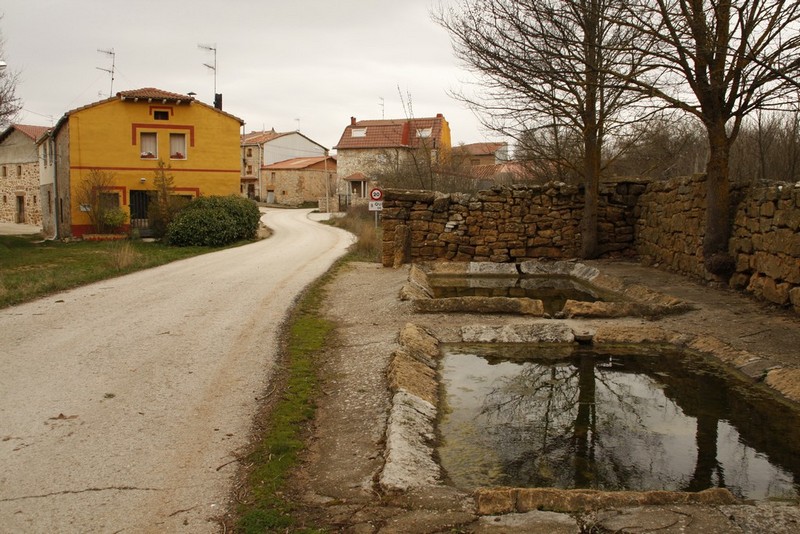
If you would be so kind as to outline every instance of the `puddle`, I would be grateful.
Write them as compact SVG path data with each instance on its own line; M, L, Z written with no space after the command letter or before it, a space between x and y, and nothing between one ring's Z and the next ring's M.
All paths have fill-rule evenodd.
M562 311L567 300L586 302L609 301L619 300L606 295L571 277L550 275L546 276L507 277L503 276L482 277L478 276L463 276L429 275L428 282L434 298L475 297L493 297L526 298L541 300L545 313L552 315Z
M438 456L451 484L468 491L484 486L551 487L566 489L698 491L723 486L742 499L794 499L800 495L800 418L796 411L759 388L730 377L709 361L674 349L640 348L607 352L554 345L444 345L439 370L442 381Z

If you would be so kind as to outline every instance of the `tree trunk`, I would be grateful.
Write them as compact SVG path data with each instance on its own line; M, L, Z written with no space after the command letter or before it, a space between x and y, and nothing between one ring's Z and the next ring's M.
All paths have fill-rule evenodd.
M706 199L707 203L705 233L703 244L704 265L707 271L716 275L731 276L734 267L733 260L728 253L729 241L731 229L729 177L729 163L730 141L725 131L725 126L723 121L721 124L713 124L708 126L709 147L709 161L707 167L707 192Z

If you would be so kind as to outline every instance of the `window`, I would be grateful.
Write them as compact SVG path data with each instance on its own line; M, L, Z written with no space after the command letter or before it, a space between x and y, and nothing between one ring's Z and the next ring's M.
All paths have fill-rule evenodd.
M167 111L161 111L155 110L153 114L155 120L169 120L169 112Z
M4 166L2 166L2 170L0 173L3 178L7 177L7 168L4 164Z
M16 175L18 178L22 176L22 169L21 165L17 165L16 168Z
M351 133L352 137L356 138L357 137L366 137L367 132L367 128L353 128Z
M141 158L149 159L153 159L157 158L157 134L154 132L142 132L140 135L140 142Z
M432 128L422 128L416 130L417 137L422 138L430 138L432 134Z
M247 165L246 175L252 175L253 171L253 169L252 165Z
M119 193L101 192L99 198L99 203L101 208L107 209L116 208L120 206L119 199Z
M178 134L170 133L170 159L186 159L186 138L185 134Z
M246 157L252 157L252 148L247 148L246 153Z

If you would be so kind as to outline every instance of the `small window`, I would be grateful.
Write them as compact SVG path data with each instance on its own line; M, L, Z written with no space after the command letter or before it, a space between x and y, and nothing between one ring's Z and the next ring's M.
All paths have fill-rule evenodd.
M253 173L253 169L252 165L247 165L246 175L252 175Z
M167 111L160 111L156 110L158 111L154 111L153 115L155 120L169 120L169 112Z
M252 148L247 148L246 153L246 157L252 157Z
M170 159L186 159L186 138L185 134L178 134L170 133Z
M3 178L7 177L7 168L4 164L4 166L2 166L2 170L0 174L1 174Z
M146 159L153 159L157 158L157 134L154 132L142 132L140 135L140 142L141 158Z
M355 138L358 137L366 137L367 132L367 128L354 128L353 127L351 136Z
M22 169L21 165L17 165L16 168L16 175L18 178L22 176Z
M99 202L100 206L105 209L110 209L119 207L119 193L100 192Z
M432 134L432 128L422 128L416 130L417 137L422 138L430 138Z

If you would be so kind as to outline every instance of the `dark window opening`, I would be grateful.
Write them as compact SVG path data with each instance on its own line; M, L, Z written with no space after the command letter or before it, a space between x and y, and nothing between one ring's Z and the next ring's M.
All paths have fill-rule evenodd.
M169 112L167 111L154 111L154 119L157 120L169 120Z

